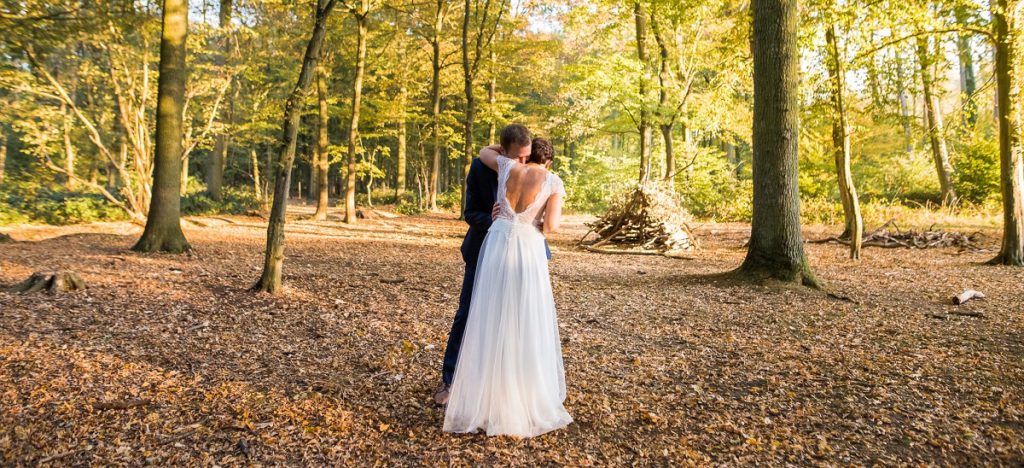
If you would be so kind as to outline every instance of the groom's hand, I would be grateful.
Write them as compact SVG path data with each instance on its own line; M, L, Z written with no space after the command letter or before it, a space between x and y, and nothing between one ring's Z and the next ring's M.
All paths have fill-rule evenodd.
M491 217L492 217L492 221L497 219L498 216L500 212L500 208L498 203L495 203L492 208Z

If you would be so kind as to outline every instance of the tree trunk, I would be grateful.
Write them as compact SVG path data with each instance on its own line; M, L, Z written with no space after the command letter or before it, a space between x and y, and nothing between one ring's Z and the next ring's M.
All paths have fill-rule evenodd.
M488 123L488 145L492 145L496 144L497 129L496 114L497 101L496 100L496 54L492 46L489 53L490 57L491 71L488 86L488 103L490 108L489 113L490 115Z
M640 137L640 162L639 181L642 185L649 179L650 167L650 156L652 135L649 112L646 105L648 56L646 46L646 15L639 0L635 0L634 5L634 13L636 29L637 56L641 66L638 94L640 105L640 114L638 126Z
M1024 144L1021 133L1024 111L1021 100L1024 68L1020 54L1022 45L1020 29L1022 20L1019 0L995 0L992 14L995 33L995 69L997 85L996 93L999 112L999 125L1000 181L1003 205L1003 237L1000 252L991 262L995 264L1024 266L1024 160Z
M178 253L190 250L190 246L185 238L180 225L180 177L183 134L183 111L187 73L185 64L188 23L188 0L164 0L163 7L158 86L155 155L152 194L146 225L142 236L132 249L141 252L151 252L162 251Z
M254 193L257 198L261 199L263 198L262 191L262 187L260 177L259 163L256 149L254 146L251 150L251 156L250 160L252 173L253 185Z
M897 78L898 98L900 109L900 120L903 128L905 148L908 157L912 156L914 149L913 137L911 124L912 120L909 99L905 83L904 66L903 60L900 56L898 49L896 55L896 70Z
M665 170L663 178L670 187L674 186L675 162L673 147L673 131L675 116L670 112L668 101L668 88L670 84L671 74L669 63L669 52L662 36L657 18L652 18L652 28L659 51L660 64L659 77L659 117L660 123L659 127L663 137L665 157Z
M65 188L70 191L75 189L74 171L75 167L75 150L72 144L70 133L70 118L67 114L66 105L62 101L61 108L63 135L63 143L65 156L64 161L64 168L67 175L65 179Z
M286 103L285 107L282 139L278 147L278 161L274 167L275 179L273 202L268 223L267 244L263 271L260 279L252 289L273 294L281 290L282 284L282 272L284 256L284 229L291 170L294 160L302 104L312 83L326 33L327 20L335 5L335 0L318 0L312 33L306 49L298 80Z
M845 224L844 232L840 237L850 240L850 259L860 260L863 231L863 219L860 211L858 195L853 181L851 167L851 139L846 110L845 95L845 69L837 40L836 26L832 24L826 26L827 64L831 85L831 98L833 110L833 134L834 154L840 197L843 205Z
M465 209L466 203L467 180L473 157L473 132L475 123L476 103L473 89L474 85L474 71L470 64L469 41L469 34L472 0L464 0L464 13L461 36L462 42L462 56L464 91L466 100L465 107L463 165L462 166L462 176L460 180L460 218Z
M963 104L963 110L964 122L973 127L977 120L977 107L974 98L976 90L976 82L973 58L970 42L970 35L962 31L957 33L957 49L959 61L960 81ZM954 8L957 25L962 27L967 25L968 21L966 7L959 5Z
M328 152L329 139L328 130L329 121L327 95L327 69L322 65L317 68L317 84L319 111L318 118L318 137L315 166L317 197L317 207L313 219L319 221L326 220L329 203L329 192L328 177L330 166L330 160Z
M799 91L799 51L797 41L798 15L797 0L753 0L751 4L754 100L752 141L753 147L753 210L751 234L747 255L738 272L743 275L760 279L768 278L815 287L820 287L806 260L800 228L800 205L798 181Z
M441 169L440 114L440 106L441 102L440 89L441 56L440 37L445 15L445 0L437 0L433 34L431 39L432 55L432 72L430 96L431 100L431 120L432 152L429 180L426 197L427 208L432 211L437 211L437 202L439 175Z
M228 149L227 128L230 119L223 119L220 128L215 136L214 149L210 156L209 166L207 170L207 191L211 198L217 201L221 201L223 197L222 190L226 157ZM219 50L214 59L215 65L222 70L225 66L229 45L227 34L232 14L233 0L220 0L218 32L221 36L219 40Z
M949 159L947 146L944 136L944 127L938 99L933 90L934 84L931 72L931 67L935 60L935 55L929 51L928 40L925 36L918 36L917 41L917 49L924 97L926 125L934 162L939 180L943 207L955 205L957 198L952 180L953 169Z
M5 168L7 152L8 144L8 140L6 135L2 128L0 128L0 184L2 184L4 180L5 174Z
M353 84L353 97L348 139L346 193L346 208L344 222L348 224L355 224L357 220L355 201L356 189L356 155L361 102L362 84L366 59L366 48L367 24L369 9L369 0L361 0L359 11L353 12L357 22L357 43L356 66Z
M396 161L396 181L395 204L399 203L407 188L407 115L406 110L408 89L405 80L404 71L399 92L399 105L400 109L398 123Z

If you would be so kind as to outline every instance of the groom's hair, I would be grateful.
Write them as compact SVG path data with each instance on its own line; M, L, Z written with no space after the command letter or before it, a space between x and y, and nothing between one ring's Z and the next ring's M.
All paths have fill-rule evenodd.
M511 145L516 144L522 146L530 146L531 142L531 135L529 131L525 126L518 124L510 124L502 129L500 136L500 145L507 150Z

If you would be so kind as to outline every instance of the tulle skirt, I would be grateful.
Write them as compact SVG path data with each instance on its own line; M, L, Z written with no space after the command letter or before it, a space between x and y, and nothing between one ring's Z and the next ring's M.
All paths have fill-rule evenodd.
M568 425L573 420L563 406L566 394L563 362L555 308L542 234L531 225L498 218L492 225L484 241L478 263L470 308L444 421L443 431L464 433L484 430L489 435L536 436Z

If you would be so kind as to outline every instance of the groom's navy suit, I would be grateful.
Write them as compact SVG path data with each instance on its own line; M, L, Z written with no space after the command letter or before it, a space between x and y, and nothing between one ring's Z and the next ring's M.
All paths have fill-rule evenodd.
M476 158L472 163L467 179L466 200L463 217L470 226L461 247L462 256L465 263L465 272L458 306L449 335L443 362L442 377L445 384L451 384L458 359L469 310L479 254L485 237L492 223L491 213L496 200L497 184L497 173L485 165L480 159ZM547 255L550 260L550 250L547 250Z

